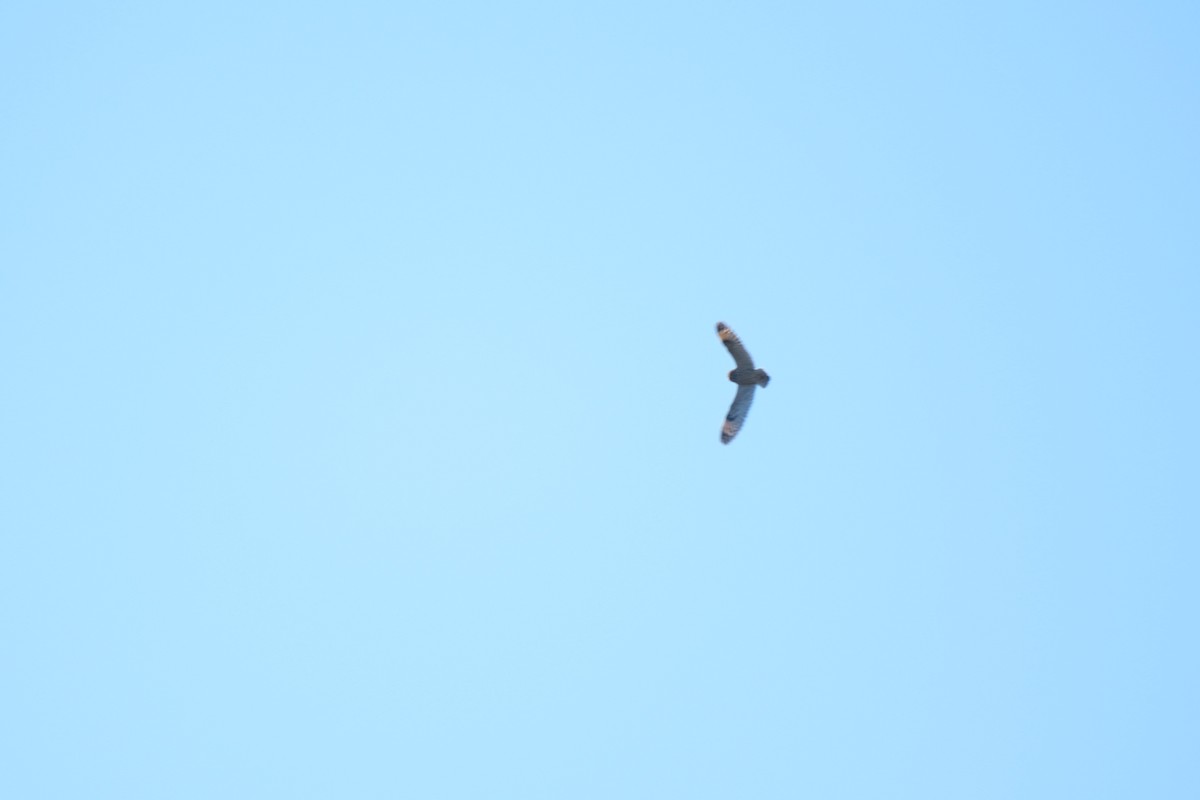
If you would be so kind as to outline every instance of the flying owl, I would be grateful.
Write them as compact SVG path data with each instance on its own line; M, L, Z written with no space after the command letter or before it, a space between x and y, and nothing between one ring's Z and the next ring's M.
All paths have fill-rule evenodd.
M726 417L721 434L721 442L726 445L735 437L744 423L753 399L756 386L767 387L770 377L763 369L756 369L751 357L734 331L719 321L716 325L717 334L735 360L736 368L728 373L729 380L739 385L736 394Z

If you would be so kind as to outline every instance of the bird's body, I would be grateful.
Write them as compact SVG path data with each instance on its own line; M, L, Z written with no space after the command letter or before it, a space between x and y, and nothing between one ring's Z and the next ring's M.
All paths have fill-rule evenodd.
M722 428L721 439L722 443L727 444L734 438L743 425L752 401L756 385L766 387L771 377L763 369L755 367L751 357L736 334L722 322L718 322L716 328L718 335L734 359L736 368L728 373L729 380L739 387Z
M739 385L760 385L765 387L769 381L769 376L763 369L736 369L731 371L728 376L729 380Z

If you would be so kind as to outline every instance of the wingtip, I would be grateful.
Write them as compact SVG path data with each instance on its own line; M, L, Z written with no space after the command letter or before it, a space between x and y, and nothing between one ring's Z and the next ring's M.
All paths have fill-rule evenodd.
M729 327L723 322L716 322L716 331L720 332L727 329Z

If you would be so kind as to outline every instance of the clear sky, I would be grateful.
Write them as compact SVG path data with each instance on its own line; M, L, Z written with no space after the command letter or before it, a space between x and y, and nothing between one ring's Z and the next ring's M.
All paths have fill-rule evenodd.
M914 2L6 3L0 11L0 442L0 796L11 798L472 798L889 798L1194 798L1200 795L1198 348L1200 344L1200 10L1185 2ZM719 444L732 364L712 328L727 321L771 375L737 441Z

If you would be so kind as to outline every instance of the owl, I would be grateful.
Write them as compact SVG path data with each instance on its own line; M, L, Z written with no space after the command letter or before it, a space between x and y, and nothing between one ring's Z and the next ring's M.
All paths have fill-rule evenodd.
M721 433L722 444L728 444L737 434L744 423L753 399L756 386L768 386L770 376L762 369L756 369L751 357L734 331L719 321L716 325L717 334L734 359L736 368L728 373L728 379L738 385L736 395L728 412Z

